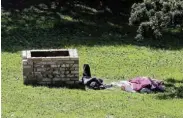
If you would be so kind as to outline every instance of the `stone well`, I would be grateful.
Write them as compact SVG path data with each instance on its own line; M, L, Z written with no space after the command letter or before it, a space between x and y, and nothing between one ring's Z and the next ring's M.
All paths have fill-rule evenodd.
M49 50L30 50L22 51L22 56L23 74L24 84L31 84L50 85L55 85L53 84L60 85L68 84L72 85L78 83L79 79L79 60L78 56L77 51L76 49L51 49Z

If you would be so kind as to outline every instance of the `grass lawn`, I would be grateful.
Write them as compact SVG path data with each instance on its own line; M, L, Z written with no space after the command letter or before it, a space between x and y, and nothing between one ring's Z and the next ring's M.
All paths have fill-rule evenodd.
M11 14L11 13L3 11L2 16L2 51L1 55L2 61L1 63L2 67L2 118L10 117L25 118L91 118L152 118L183 118L183 50L178 42L175 41L175 37L171 37L169 42L161 44L158 44L154 41L148 41L142 42L133 40L133 36L126 36L126 32L134 30L132 28L121 25L121 26L112 24L111 21L105 22L101 21L96 23L94 17L84 16L90 20L83 19L79 21L71 17L63 15L61 19L57 19L52 12L40 12L39 14L33 13L26 9L22 14L18 13ZM101 78L103 78L105 83L109 83L113 81L128 79L138 76L147 76L154 77L165 82L166 86L166 93L149 94L129 93L122 91L118 88L115 88L111 90L102 90L98 91L92 90L86 90L62 88L35 87L23 85L21 58L21 51L27 49L42 49L44 48L76 48L78 51L80 59L79 63L80 69L80 78L82 75L82 68L83 64L87 63L90 65L92 75Z

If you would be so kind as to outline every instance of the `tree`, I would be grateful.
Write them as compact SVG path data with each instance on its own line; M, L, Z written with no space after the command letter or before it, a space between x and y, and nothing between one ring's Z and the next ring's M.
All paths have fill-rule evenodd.
M131 8L131 12L129 20L129 24L132 25L138 25L137 35L136 38L142 39L145 37L150 37L158 39L162 37L162 33L164 29L171 27L175 28L179 27L183 27L183 0L145 0L141 3L134 3Z

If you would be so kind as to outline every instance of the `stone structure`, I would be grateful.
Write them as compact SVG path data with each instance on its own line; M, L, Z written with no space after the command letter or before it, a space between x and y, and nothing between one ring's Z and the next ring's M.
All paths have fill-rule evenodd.
M50 50L32 50L22 51L22 56L23 74L24 84L31 84L50 85L63 85L67 84L72 85L78 83L79 79L79 60L78 56L77 51L76 49L52 49Z

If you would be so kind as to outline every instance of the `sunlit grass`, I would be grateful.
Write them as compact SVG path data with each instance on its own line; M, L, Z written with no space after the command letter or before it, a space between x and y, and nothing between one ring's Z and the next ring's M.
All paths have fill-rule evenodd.
M154 48L150 46L136 45L133 42L132 37L125 37L123 36L127 29L126 27L120 27L120 29L116 29L116 26L111 26L99 24L101 27L72 23L73 18L64 16L65 20L62 22L63 19L59 20L59 25L55 28L55 19L51 16L42 15L44 21L36 22L30 22L32 21L41 19L41 16L37 15L32 19L23 19L22 17L12 18L8 16L12 20L8 21L3 19L2 50L1 56L2 60L2 117L35 118L78 118L99 118L103 117L110 118L143 118L147 117L154 118L160 117L161 118L179 118L183 117L183 104L182 97L175 91L179 90L170 86L165 93L149 94L130 93L124 92L117 88L106 90L97 91L91 90L86 91L78 89L59 88L37 87L27 86L23 85L21 58L21 50L31 49L54 48L75 48L78 50L80 61L79 59L80 79L82 76L82 68L83 64L88 63L91 68L91 75L104 79L104 83L109 83L113 81L127 80L137 76L148 76L156 78L177 87L182 86L183 72L183 49L170 50L168 49ZM176 83L167 82L171 77ZM8 26L10 29L6 30Z

